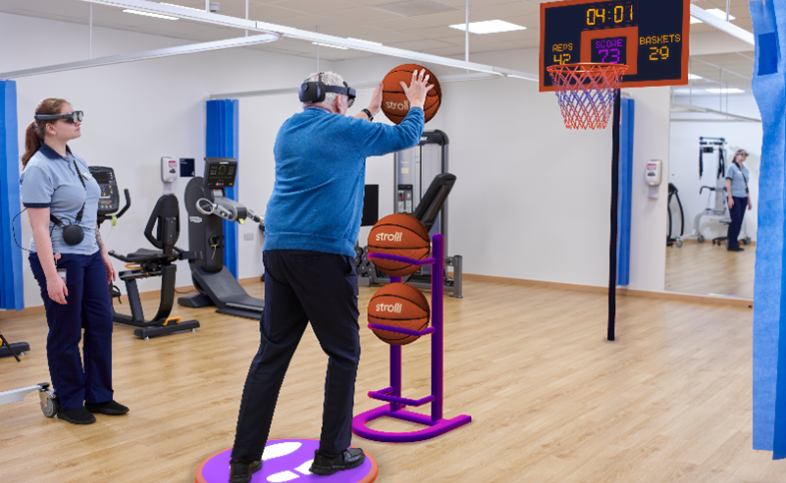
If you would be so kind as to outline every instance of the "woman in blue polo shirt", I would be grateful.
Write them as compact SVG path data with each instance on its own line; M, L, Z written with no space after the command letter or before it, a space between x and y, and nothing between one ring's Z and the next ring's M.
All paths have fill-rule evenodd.
M749 170L743 164L747 158L748 154L745 150L738 150L732 165L727 169L726 176L728 199L728 204L730 213L731 221L729 225L727 237L727 249L730 251L743 251L744 249L740 247L738 238L740 233L745 214L745 209L752 210L752 202L749 194L748 183L750 176Z
M95 422L94 412L118 416L129 410L113 400L111 340L113 328L111 301L107 285L114 279L115 273L97 227L97 214L100 189L83 159L72 153L66 143L81 136L82 111L74 111L69 103L61 99L45 99L37 105L33 122L26 129L26 151L22 157L23 171L20 178L22 202L28 211L33 235L30 245L30 266L40 287L48 324L47 355L51 379L60 403L58 417L74 424L89 424ZM78 350L84 328L83 364Z

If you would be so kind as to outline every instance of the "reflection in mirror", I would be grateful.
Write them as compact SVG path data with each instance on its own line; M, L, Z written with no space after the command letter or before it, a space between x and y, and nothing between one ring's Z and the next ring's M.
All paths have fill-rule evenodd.
M691 57L689 86L672 88L671 134L668 173L669 189L665 291L753 299L758 185L762 136L762 127L757 106L751 90L751 74L753 67L753 52L735 52Z

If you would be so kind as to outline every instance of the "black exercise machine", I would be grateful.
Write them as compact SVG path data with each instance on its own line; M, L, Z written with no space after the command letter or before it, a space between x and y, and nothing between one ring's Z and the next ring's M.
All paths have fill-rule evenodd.
M19 363L20 360L18 355L24 355L25 352L30 350L30 347L28 343L24 342L10 343L0 332L0 358L11 357L13 356Z
M114 299L121 300L121 295L114 285L110 286L110 292L113 302L113 322L120 324L135 327L134 334L138 337L144 339L178 332L193 331L201 325L195 320L182 321L180 317L169 317L173 308L176 280L176 261L193 258L200 255L181 250L175 246L179 238L180 230L179 204L177 198L171 194L160 196L153 210L144 231L145 238L157 249L153 250L143 248L124 256L110 249L109 255L128 264L128 270L118 272L118 278L125 283L131 315L119 313L115 310ZM119 205L118 189L113 169L108 167L93 167L89 169L101 188L101 195L99 206L98 225L111 218L119 218L128 210L131 204L129 192L125 190L126 205L117 215L109 216L118 211ZM152 320L145 320L136 280L160 275L162 279L159 308Z
M189 261L194 286L199 293L178 298L178 305L194 308L217 306L217 312L225 314L259 320L264 308L264 300L249 296L234 276L224 265L224 231L223 220L234 221L244 224L246 219L261 223L261 218L241 204L226 197L225 189L235 186L237 167L237 161L231 158L205 158L205 169L203 177L196 177L190 180L186 188L184 197L189 218L189 250L203 255Z
M435 177L418 205L412 213L412 216L421 222L430 233L433 229L456 180L456 176L450 173L440 173ZM360 285L367 286L374 284L385 284L390 282L389 277L381 273L368 258L368 247L356 247L356 257L355 262ZM446 266L450 265L454 268L452 277L445 276L445 291L451 293L451 297L462 298L462 259L460 255L446 258ZM431 289L431 275L422 269L403 280L413 286L424 289Z
M668 208L668 219L669 229L667 237L667 247L676 244L677 247L682 247L683 243L684 229L684 212L678 192L678 190L673 183L669 183L668 188L668 200L667 204ZM671 208L672 199L676 199L679 208L680 218L680 234L676 237L672 237L673 221L672 209Z

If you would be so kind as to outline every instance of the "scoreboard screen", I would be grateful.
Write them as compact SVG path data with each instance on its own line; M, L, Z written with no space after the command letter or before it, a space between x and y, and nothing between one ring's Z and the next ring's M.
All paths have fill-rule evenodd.
M566 0L541 4L540 91L554 91L551 79L545 68L559 64L590 63L615 63L629 65L621 87L638 87L688 84L690 0Z

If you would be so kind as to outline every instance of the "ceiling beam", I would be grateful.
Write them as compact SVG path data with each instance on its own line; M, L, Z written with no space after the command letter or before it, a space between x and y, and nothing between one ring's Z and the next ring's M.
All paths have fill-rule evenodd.
M690 12L691 16L717 29L741 40L751 45L755 45L754 34L728 22L711 14L694 4L690 4Z
M350 40L345 38L327 35L264 22L256 22L229 16L162 4L146 0L80 0L84 2L138 10L150 13L156 13L194 21L259 32L274 33L290 39L329 44L349 48L354 50L424 62L461 69L538 82L538 75L439 56Z
M286 87L288 88L271 89L220 94L212 94L209 99L234 99L244 97L257 97L273 95L290 94L298 92L299 87ZM483 80L500 79L502 76L488 73L475 73L471 74L465 74L442 76L439 79L440 84L455 82ZM353 83L350 87L357 89L374 88L379 84L379 81L369 81L371 82Z
M278 41L279 37L274 34L264 34L253 36L174 47L135 53L109 56L88 60L15 71L0 73L0 79L4 80L87 68L124 63L171 56L203 52L240 47L244 47Z

